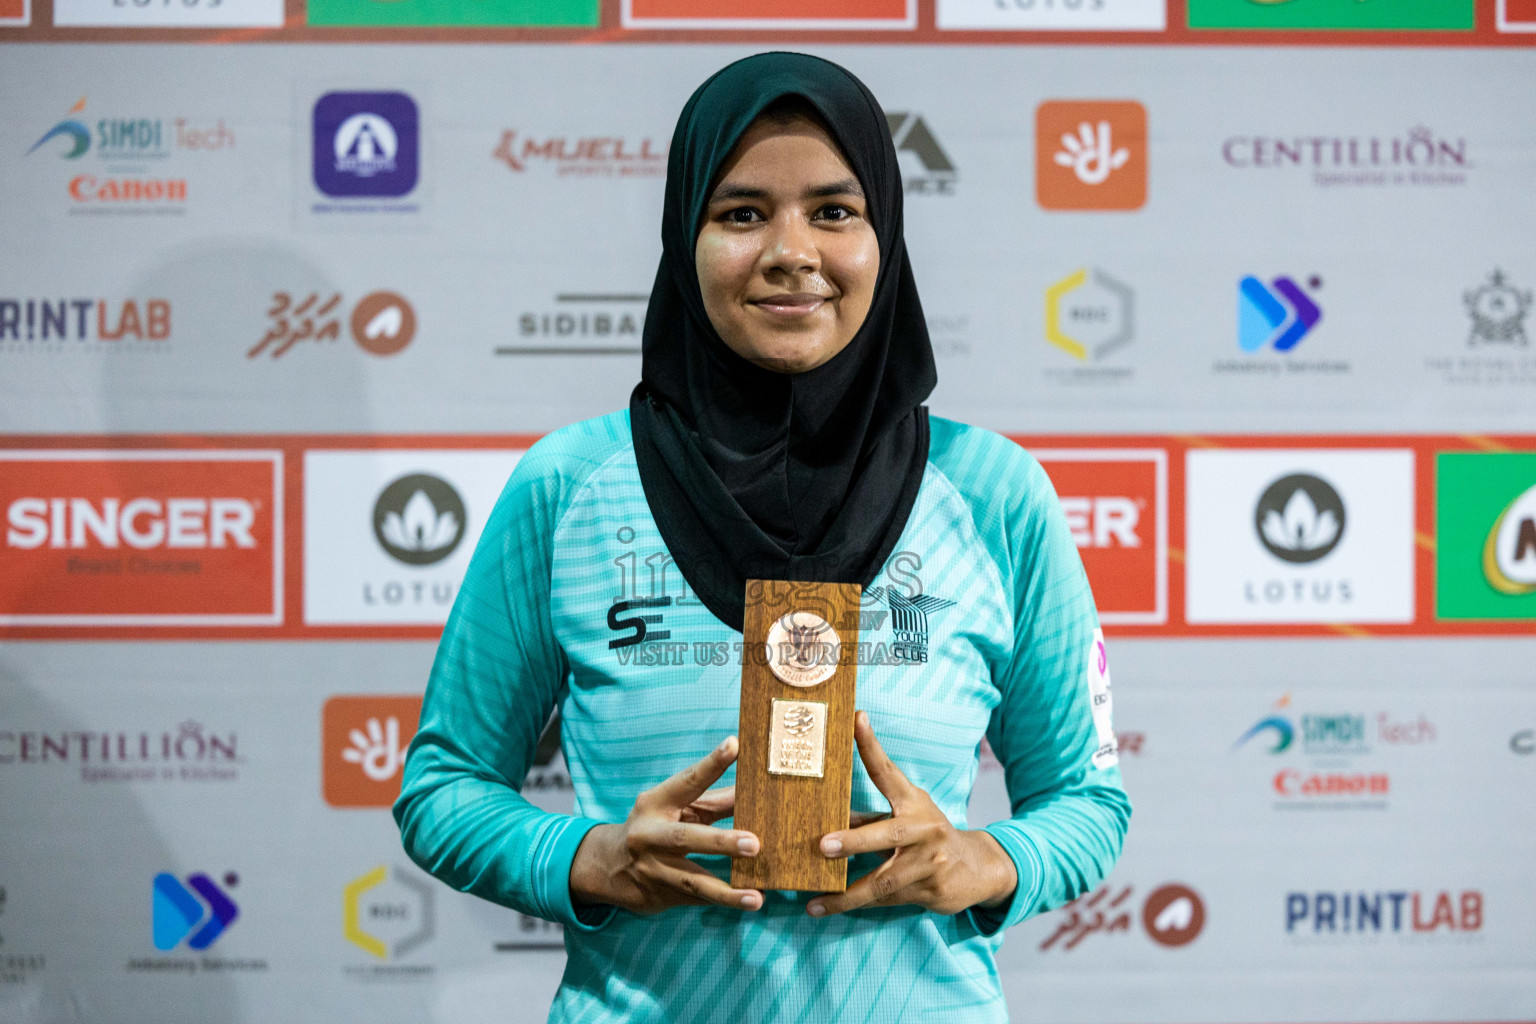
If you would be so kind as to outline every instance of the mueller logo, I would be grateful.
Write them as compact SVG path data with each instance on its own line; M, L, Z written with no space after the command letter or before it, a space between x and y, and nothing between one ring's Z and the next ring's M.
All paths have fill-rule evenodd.
M419 112L414 99L402 92L331 92L318 99L313 110L312 172L315 185L322 194L338 198L402 197L415 189L419 175Z
M337 696L326 701L322 713L323 796L327 804L336 808L389 807L399 795L406 751L417 730L423 701L419 696Z
M172 305L167 299L154 299L30 298L26 299L0 299L0 342L89 342L112 343L159 342L170 340L172 331Z
M1315 186L1461 185L1467 182L1467 170L1472 167L1466 139L1437 137L1428 127L1416 126L1400 137L1319 135L1291 136L1242 135L1227 138L1222 145L1222 159L1230 168L1280 173L1290 168L1310 171Z
M1389 934L1405 937L1480 933L1484 923L1484 896L1480 890L1442 891L1341 891L1293 891L1285 894L1285 932L1292 936L1373 937Z
M373 524L375 536L382 548L395 559L409 565L420 566L435 564L448 557L457 547L464 535L466 520L465 506L458 492L446 480L430 474L416 473L400 477L385 488L374 505Z
M222 887L204 873L189 875L184 882L171 873L156 874L152 884L153 939L156 949L163 951L175 949L184 942L192 950L204 950L213 945L239 916L239 908L226 892L238 885L238 876L231 871L223 877Z
M5 535L0 557L0 625L269 625L281 622L281 454L274 452L125 451L0 451L0 505L5 511Z
M1156 888L1141 901L1138 915L1134 887L1106 885L1066 905L1057 912L1057 926L1038 948L1042 951L1070 952L1094 934L1132 933L1134 920L1138 917L1148 938L1164 948L1178 948L1192 943L1203 930L1206 918L1205 904L1197 891L1181 883L1167 883Z
M1310 333L1322 317L1322 310L1291 277L1277 276L1268 287L1256 277L1246 276L1239 281L1238 343L1243 352L1253 353L1268 347L1278 352L1289 352ZM1314 275L1307 280L1307 288L1316 291L1322 287L1321 279Z
M666 148L649 136L631 140L621 136L592 136L580 137L558 136L519 136L517 130L504 130L492 156L515 173L523 173L535 166L552 166L558 176L657 177L666 174Z
M1054 484L1072 537L1077 546L1092 585L1102 621L1107 624L1157 624L1167 619L1167 458L1164 450L1042 450L1031 450Z
M893 142L904 171L904 190L909 195L954 195L958 178L957 170L922 116L904 112L887 112L887 119Z
M391 356L402 350L413 340L417 327L415 310L407 299L393 291L377 291L364 296L347 316L341 293L319 293L297 294L279 291L273 294L267 313L269 324L263 335L245 354L248 359L264 358L279 359L301 344L334 342L339 339L344 319L348 324L352 339L364 351L375 356Z

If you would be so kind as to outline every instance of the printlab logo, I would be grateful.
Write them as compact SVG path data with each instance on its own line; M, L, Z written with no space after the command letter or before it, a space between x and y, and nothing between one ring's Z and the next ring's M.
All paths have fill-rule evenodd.
M954 195L958 178L957 169L942 147L922 116L905 112L887 112L887 119L893 142L904 171L903 184L907 195Z
M423 473L414 473L402 477L389 484L380 495L375 505L373 519L375 537L386 552L398 561L415 566L432 565L446 558L457 548L464 535L466 519L463 500L451 484L439 477Z
M1069 903L1057 912L1057 927L1038 947L1042 952L1054 948L1069 953L1093 934L1130 933L1134 916L1134 887L1126 884L1117 893L1112 885L1103 885L1093 892ZM1206 920L1204 901L1194 889L1181 883L1168 883L1155 888L1141 904L1140 920L1148 938L1159 945L1169 948L1183 947L1194 941L1202 931Z
M602 177L660 177L666 174L666 147L648 136L636 140L618 136L571 137L561 135L537 137L528 134L520 138L516 130L506 129L491 156L514 173L521 174L538 165L553 166L557 176Z
M1440 453L1436 460L1436 616L1442 619L1481 620L1536 620L1536 453Z
M324 799L330 806L342 808L367 807L389 807L399 795L405 754L418 726L423 699L412 696L338 696L327 700L322 713L322 751Z
M343 890L343 930L346 940L380 960L399 959L432 940L435 930L434 897L429 885L409 870L379 866L349 882Z
M1147 189L1147 116L1145 108L1136 101L1046 101L1036 111L1036 196L1041 207L1053 210L1135 210L1145 204Z
M1393 891L1344 890L1334 891L1290 891L1285 896L1286 934L1298 941L1347 941L1354 935L1373 941L1385 933L1408 941L1467 938L1483 930L1485 907L1484 893L1471 889L1458 892L1397 890Z
M1321 319L1322 310L1291 277L1283 276L1275 277L1268 287L1254 276L1244 276L1239 283L1238 336L1239 347L1248 354L1268 347L1278 352L1289 352L1309 334ZM1321 279L1314 275L1307 280L1307 287L1314 292L1322 287Z
M1483 345L1507 345L1527 347L1528 339L1525 330L1525 319L1532 306L1532 291L1517 289L1507 281L1503 272L1495 268L1486 283L1464 293L1464 303L1472 322L1468 342L1469 346L1476 348Z
M342 319L346 316L341 293L297 295L277 291L266 314L270 324L263 336L245 355L249 360L264 356L279 360L300 343L335 342L340 336ZM362 350L374 356L391 356L402 350L413 340L417 327L415 310L404 297L392 291L377 291L364 296L353 309L347 320L351 337Z
M224 875L222 888L206 874L196 872L183 882L170 873L158 873L153 879L153 942L158 950L169 951L184 943L192 950L204 950L213 945L238 917L239 909L225 890L238 886L238 876L232 872Z
M419 113L415 101L404 92L387 91L379 92L330 92L318 99L313 110L313 180L319 192L334 198L400 198L415 190L419 175Z
M891 655L897 663L923 664L929 661L930 630L929 616L954 606L956 601L929 594L918 594L910 596L893 586L883 588L883 595L889 607L894 638L891 648ZM878 592L881 588L871 588Z
M1129 344L1134 338L1134 293L1129 286L1098 269L1081 268L1048 287L1046 294L1045 329L1047 341L1079 362L1098 361ZM1129 377L1129 368L1111 373Z
M1322 477L1301 472L1282 477L1270 485L1260 497L1255 509L1255 526L1261 543L1275 557L1292 564L1306 564L1318 561L1333 551L1344 535L1346 516L1344 504L1337 490Z
M55 351L82 351L82 345L63 346L65 342L89 344L83 351L162 350L164 345L141 345L137 344L169 342L172 335L172 304L166 299L127 299L111 301L99 298L0 298L0 343L12 342L2 350L35 351L51 342Z

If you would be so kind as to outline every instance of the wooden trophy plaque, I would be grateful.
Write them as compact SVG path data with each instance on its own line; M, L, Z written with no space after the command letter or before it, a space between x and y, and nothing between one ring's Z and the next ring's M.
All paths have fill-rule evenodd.
M762 843L757 857L732 859L731 885L738 888L840 893L847 888L847 859L823 857L818 846L823 835L849 827L860 589L857 584L748 580L746 594L734 827L755 833Z

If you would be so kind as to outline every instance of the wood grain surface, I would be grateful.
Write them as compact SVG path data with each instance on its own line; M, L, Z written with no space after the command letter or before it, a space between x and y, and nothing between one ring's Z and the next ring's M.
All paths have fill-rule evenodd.
M847 887L847 860L825 858L818 849L823 835L848 827L851 791L860 587L856 584L841 584L751 580L747 583L739 733L740 750L736 770L735 828L751 831L762 840L758 857L733 859L731 884L737 888L840 893ZM768 666L765 655L768 632L775 621L790 611L813 611L832 624L842 645L837 670L826 682L800 688L781 681ZM827 703L825 768L821 778L773 774L768 771L772 702L776 699Z

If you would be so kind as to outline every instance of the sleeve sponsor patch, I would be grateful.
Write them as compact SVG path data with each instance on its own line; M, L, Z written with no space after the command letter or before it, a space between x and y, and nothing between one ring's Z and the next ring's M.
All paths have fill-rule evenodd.
M1118 744L1112 727L1112 706L1111 683L1107 660L1107 653L1102 630L1096 629L1089 654L1087 674L1093 720L1098 745L1092 757L1092 764L1095 769L1105 769L1118 764Z

